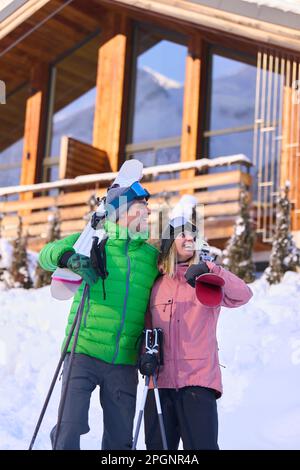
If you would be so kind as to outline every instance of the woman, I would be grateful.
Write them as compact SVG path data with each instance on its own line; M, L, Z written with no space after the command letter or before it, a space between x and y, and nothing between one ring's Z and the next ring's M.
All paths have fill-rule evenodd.
M221 306L232 308L241 306L249 301L252 296L250 288L238 277L212 262L197 262L195 249L196 227L182 218L177 218L168 226L169 237L163 236L161 247L160 269L162 274L156 282L152 290L146 324L148 328L162 328L164 333L164 364L160 369L158 377L158 385L167 440L168 449L177 450L181 437L184 449L218 449L218 421L216 400L222 395L221 373L218 356L218 345L216 337L216 328ZM221 305L213 308L202 305L197 299L194 286L196 276L209 272L216 274L224 279L223 298ZM149 390L145 411L145 442L148 450L158 450L163 449L153 390Z

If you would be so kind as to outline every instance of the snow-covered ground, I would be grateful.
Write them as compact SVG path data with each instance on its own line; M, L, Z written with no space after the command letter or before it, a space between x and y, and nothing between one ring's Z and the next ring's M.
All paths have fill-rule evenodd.
M300 449L300 274L287 272L281 284L269 287L264 279L257 279L251 286L255 295L248 305L236 309L223 309L219 322L218 337L220 352L220 362L227 367L222 369L225 395L218 401L219 417L219 443L221 449ZM1 306L0 325L0 449L27 449L59 357L60 344L63 336L70 301L61 302L51 298L49 287L26 291L19 289L0 291ZM99 449L101 440L102 414L96 390L92 398L90 413L90 433L83 436L81 441L83 449ZM60 391L60 382L55 390L34 448L41 449L50 449L48 434L55 422ZM144 448L143 435L141 431L138 448ZM143 389L142 378L139 387L139 400Z

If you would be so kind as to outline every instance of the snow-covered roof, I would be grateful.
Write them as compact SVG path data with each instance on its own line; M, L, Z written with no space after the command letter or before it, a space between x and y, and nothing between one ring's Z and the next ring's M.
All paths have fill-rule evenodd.
M256 4L260 6L265 6L269 7L276 8L285 12L290 12L288 11L295 13L300 14L300 0L243 0L243 1Z
M291 28L300 29L300 0L187 0L193 3L203 5L246 17L284 26Z
M27 0L0 0L0 21L2 21L10 15L15 11L21 6L26 3Z

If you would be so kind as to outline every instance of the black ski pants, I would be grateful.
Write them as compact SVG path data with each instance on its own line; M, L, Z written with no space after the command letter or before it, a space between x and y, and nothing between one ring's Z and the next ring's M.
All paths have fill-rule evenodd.
M58 437L57 450L80 450L80 435L89 432L88 415L91 394L99 384L100 388L100 401L103 411L103 425L102 450L130 450L132 445L133 424L135 413L138 376L137 370L134 366L109 364L97 359L83 354L75 353L62 420ZM67 354L64 364L62 390L65 386L66 371L69 365L70 354ZM52 430L50 435L53 446L56 429L56 425Z
M159 393L168 447L168 450L177 450L181 438L183 442L183 448L186 450L218 450L218 420L216 398L215 390L198 386L189 386L178 389L159 389ZM144 419L145 427L145 441L147 450L163 450L162 442L153 389L149 390L145 407L145 415Z

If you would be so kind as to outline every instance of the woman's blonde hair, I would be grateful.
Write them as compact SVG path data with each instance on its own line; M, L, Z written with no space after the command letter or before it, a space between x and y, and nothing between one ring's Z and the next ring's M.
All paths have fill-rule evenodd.
M169 275L172 279L175 275L176 271L176 264L178 263L178 259L176 246L174 242L173 242L169 251L166 255L160 255L158 261L158 266L161 273ZM188 260L187 259L187 264L189 265L197 263L197 253L195 249L193 256Z

